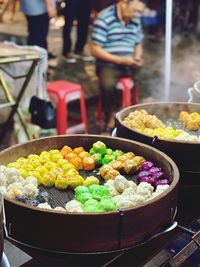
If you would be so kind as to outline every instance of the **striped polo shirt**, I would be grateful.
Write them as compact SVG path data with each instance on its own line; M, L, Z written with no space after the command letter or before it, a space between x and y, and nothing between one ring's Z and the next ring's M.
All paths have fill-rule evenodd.
M92 41L93 43L102 47L106 51L113 54L120 56L127 56L133 54L135 45L136 45L142 42L143 36L142 28L140 18L135 18L130 20L126 25L122 25L118 17L117 10L117 6L118 5L114 4L103 10L99 15L95 21L93 26Z

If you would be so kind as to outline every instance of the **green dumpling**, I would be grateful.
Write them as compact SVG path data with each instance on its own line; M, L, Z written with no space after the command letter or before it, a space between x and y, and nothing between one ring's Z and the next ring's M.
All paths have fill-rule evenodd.
M98 141L94 143L92 147L94 152L95 153L99 153L103 155L106 154L106 149L107 149L106 145L102 142L100 141Z
M92 198L92 199L87 200L84 204L84 207L90 206L94 206L99 205L99 201L96 200Z
M98 200L102 200L100 199L104 197L108 197L110 196L109 189L107 187L100 185L92 185L88 187L90 188L89 189L94 199Z
M102 165L102 155L99 153L94 153L93 156L94 161L95 159L95 164L98 166Z
M83 208L83 211L86 212L101 212L105 211L102 209L100 204L96 205L90 205Z
M102 161L102 165L108 164L109 163L114 160L115 160L115 156L114 158L113 154L107 154L103 157Z
M74 193L78 195L79 194L85 193L89 193L89 191L88 187L84 186L79 186L77 187L76 187L74 191L76 192Z
M75 200L76 200L82 203L83 204L88 200L93 198L91 193L87 192L89 193L86 192L84 193L80 194L82 193L77 194L76 192L75 196Z
M102 198L100 202L101 206L102 207L104 211L113 211L117 210L116 206L112 198L106 197L108 198Z
M111 155L113 152L113 150L109 148L107 148L106 151L106 155Z

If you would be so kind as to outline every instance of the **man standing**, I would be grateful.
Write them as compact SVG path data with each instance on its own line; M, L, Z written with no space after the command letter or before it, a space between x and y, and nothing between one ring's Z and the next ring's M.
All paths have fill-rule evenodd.
M86 61L91 61L93 58L84 51L84 47L86 43L87 39L88 29L91 9L92 7L92 0L65 0L66 4L65 10L64 12L65 20L65 24L63 30L63 55L68 63L76 63L76 58L80 58ZM77 19L77 37L74 54L73 52L72 54L71 47L71 31L73 24L73 20Z
M41 47L47 49L47 39L49 23L49 19L55 16L56 16L55 0L35 0L33 1L29 0L20 0L21 8L21 10L26 16L27 21L28 25L28 45L36 45Z
M115 110L115 104L116 97L114 93L115 84L120 77L133 77L135 67L142 66L142 56L143 52L142 43L143 36L140 18L140 16L144 9L144 1L140 0L118 0L117 4L112 5L102 11L94 23L91 50L93 55L97 60L96 65L100 86L100 91L106 123L105 127L113 127L114 121L113 115Z

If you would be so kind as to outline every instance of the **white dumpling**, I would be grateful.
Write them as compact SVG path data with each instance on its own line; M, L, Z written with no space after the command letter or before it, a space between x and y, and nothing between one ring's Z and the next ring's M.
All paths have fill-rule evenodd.
M149 189L145 188L140 188L140 190L137 190L137 195L143 196L145 199L146 200L150 199L152 195L151 191Z
M143 196L139 195L134 195L134 198L133 196L131 203L132 201L132 204L134 207L142 204L145 202L145 198Z
M38 208L47 209L52 209L50 205L46 202L45 203L41 203L37 206Z
M128 181L129 185L129 188L130 186L133 190L134 191L136 192L137 190L137 184L136 183L132 181Z
M14 168L7 168L6 172L7 182L9 184L16 182L17 182L20 177L20 174L18 169Z
M4 195L12 199L16 199L15 198L23 195L23 191L17 188L12 188L6 191L8 192Z
M141 182L138 186L137 188L137 192L139 192L141 190L146 189L150 191L151 193L152 194L154 190L154 187L150 184L145 182Z
M153 192L153 197L155 197L159 195L169 188L169 185L158 185L154 193Z
M7 177L5 173L4 172L0 172L0 186L7 186Z
M158 191L163 192L169 188L169 185L167 184L165 185L158 185L155 192L157 191L158 193Z
M54 208L54 210L62 212L66 212L66 211L63 207L57 206L59 207Z
M112 197L116 196L120 194L116 189L114 186L109 186L108 188L109 192Z
M123 195L117 195L119 196L115 196L113 199L116 205L117 209L124 209L129 208L133 206L131 201L130 201L125 197L121 196Z
M7 169L7 167L3 165L1 165L0 168L0 173L1 173L5 174Z
M124 176L120 175L116 176L116 177L114 181L114 185L116 190L120 193L122 193L125 189L129 187L129 185L128 181Z
M36 195L37 197L39 191L37 187L32 184L26 184L23 189L23 195L29 198L36 198Z
M83 212L82 204L79 202L75 200L73 200L69 201L67 204L66 202L65 208L67 212Z
M0 194L5 195L7 194L7 188L4 186L0 186Z
M28 176L24 181L25 181L25 185L28 184L33 184L36 188L38 186L38 182L36 178L32 176Z
M114 180L110 179L105 183L104 182L104 186L109 187L107 188L112 187L114 186Z
M22 184L18 182L14 182L14 183L8 185L7 189L8 191L12 189L18 189L22 191L23 191L23 185Z
M136 191L131 187L130 187L128 188L127 188L123 191L122 196L127 198L128 199L135 195Z

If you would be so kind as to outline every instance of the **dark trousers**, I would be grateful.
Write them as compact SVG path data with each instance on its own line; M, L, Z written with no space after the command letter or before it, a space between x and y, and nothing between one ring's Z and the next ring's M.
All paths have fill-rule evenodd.
M105 116L105 119L109 120L111 113L119 110L119 108L121 100L121 90L115 90L116 84L118 80L122 77L134 77L135 75L135 69L127 66L121 66L105 64L99 65L97 63L97 75L99 79L99 88L102 101L102 105Z
M77 19L78 23L77 32L77 39L75 49L75 53L79 53L83 51L84 45L86 44L87 38L89 21L92 3L92 0L66 0L66 5L64 13L65 19L65 25L63 29L63 55L66 55L71 49L71 36L70 38L71 31L73 24L74 19Z
M44 14L36 16L26 16L28 24L28 45L36 45L43 48L47 49L47 39L49 23L49 18L47 13Z

